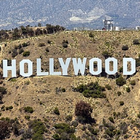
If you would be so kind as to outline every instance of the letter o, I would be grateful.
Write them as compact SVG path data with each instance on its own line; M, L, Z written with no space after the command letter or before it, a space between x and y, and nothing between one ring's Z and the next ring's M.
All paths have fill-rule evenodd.
M24 77L30 77L32 75L33 71L33 65L32 61L28 60L29 59L25 59L21 61L20 64L20 75ZM27 63L28 65L28 72L26 74L24 71L24 64Z
M105 72L110 75L112 75L116 74L116 73L118 69L118 64L117 59L116 59L112 57L113 58L109 58L105 60ZM110 64L109 64L112 60L113 62L113 71L110 71Z
M89 70L92 75L99 75L102 71L102 60L98 58L93 58L89 61L90 67L90 69ZM95 71L94 72L94 67L93 66L94 62L97 62L97 69L99 70Z

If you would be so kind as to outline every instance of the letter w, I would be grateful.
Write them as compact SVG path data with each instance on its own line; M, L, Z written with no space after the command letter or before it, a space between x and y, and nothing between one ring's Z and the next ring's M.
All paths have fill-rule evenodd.
M77 76L80 69L81 74L84 75L85 71L85 67L87 58L83 58L83 63L82 61L79 57L78 59L78 63L76 58L71 59L73 60L73 64L75 76L76 74Z

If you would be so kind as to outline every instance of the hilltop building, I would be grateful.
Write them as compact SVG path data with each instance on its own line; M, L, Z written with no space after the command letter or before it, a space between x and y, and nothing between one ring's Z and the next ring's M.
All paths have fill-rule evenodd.
M103 30L110 31L114 30L113 29L113 20L105 20L107 19L103 20L104 26Z
M140 30L140 26L136 26L136 30Z

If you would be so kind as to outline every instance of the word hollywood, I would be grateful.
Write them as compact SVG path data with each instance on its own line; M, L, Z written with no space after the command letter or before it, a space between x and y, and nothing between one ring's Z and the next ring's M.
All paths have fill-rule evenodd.
M35 60L37 61L37 65L36 69L37 76L55 75L68 75L68 68L70 64L71 60L72 60L74 72L75 75L78 75L79 71L80 71L81 74L84 75L86 67L87 58L83 58L83 60L80 58L67 58L64 63L64 61L63 58L58 58L62 71L56 72L54 70L54 58L49 58L49 72L47 72L41 71L41 60L42 59L38 58ZM28 59L24 59L19 63L20 71L20 75L24 77L30 77L33 73L33 62ZM133 75L136 71L136 63L135 59L131 58L123 58L123 75ZM89 72L93 75L97 75L101 74L102 70L102 60L98 58L93 58L89 60ZM111 57L105 60L105 72L109 75L115 75L118 70L118 63L117 59ZM3 77L8 77L8 71L11 71L12 75L12 77L16 77L16 61L15 59L11 61L11 66L8 66L8 62L7 60L3 60ZM131 65L131 69L129 72L127 65L129 61ZM27 64L28 68L28 72L25 73L25 70L24 65ZM111 72L110 67L110 62L113 62L113 69ZM96 61L97 69L95 72L94 67L94 65Z

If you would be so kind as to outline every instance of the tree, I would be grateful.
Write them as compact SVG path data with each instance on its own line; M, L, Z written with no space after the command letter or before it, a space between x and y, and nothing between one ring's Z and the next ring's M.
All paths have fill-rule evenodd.
M31 37L35 36L34 35L34 33L33 28L32 30L31 28L27 30L28 35Z
M38 23L38 27L41 27L41 23Z
M10 134L10 130L9 129L10 125L7 121L3 120L1 120L0 123L0 140L6 139L4 138Z
M18 29L19 28L15 28L13 33L12 36L14 40L15 38L15 40L20 38L21 36Z
M27 29L23 26L19 27L21 28L22 33L24 36L27 35Z
M47 33L50 34L60 31L64 31L66 29L63 27L58 25L54 26L50 24L46 24Z
M42 30L38 28L37 28L35 32L36 37L37 36L43 34Z
M5 30L1 30L0 33L0 40L7 39L9 38L9 36Z
M87 103L83 101L80 101L80 102L76 104L75 113L76 116L84 118L85 121L91 120L91 117L92 109L90 105L90 104Z

